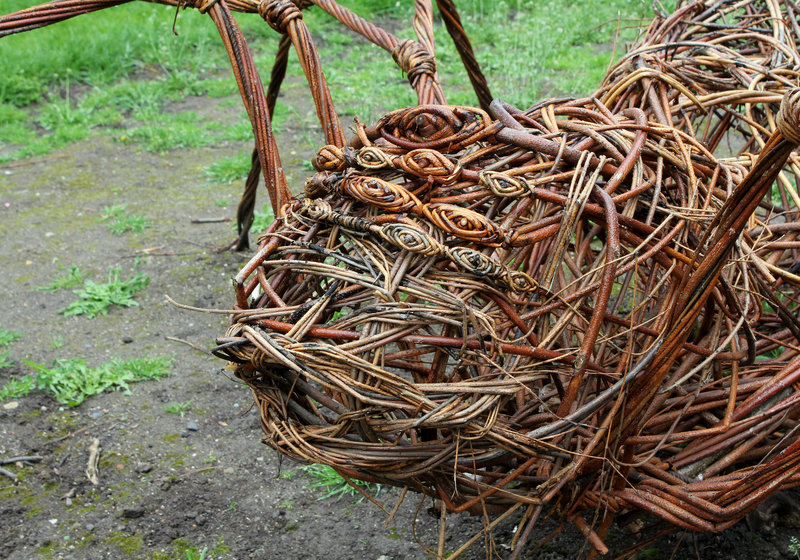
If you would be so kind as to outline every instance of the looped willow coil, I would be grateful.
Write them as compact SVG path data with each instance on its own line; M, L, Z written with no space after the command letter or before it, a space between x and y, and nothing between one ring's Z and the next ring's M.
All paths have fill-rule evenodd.
M359 150L356 159L357 165L365 169L380 169L394 166L393 165L393 160L391 155L376 147L372 146L365 146Z
M412 211L420 208L421 203L414 195L401 186L379 178L354 175L348 175L338 182L338 192L344 195L385 210L398 213Z
M398 167L407 173L419 177L429 177L435 181L447 184L457 179L461 166L440 152L430 149L417 149L404 154L399 160Z
M380 228L380 234L383 239L404 250L427 256L431 256L439 254L444 251L444 247L429 235L426 234L415 227L405 224L395 223L397 224L386 224Z
M378 122L376 127L383 138L392 144L410 150L422 148L436 149L444 153L450 153L461 150L463 146L477 138L491 121L488 115L480 109L450 106L429 105L403 109L390 113Z
M313 167L318 171L341 172L348 168L356 165L357 157L354 150L349 147L340 148L334 145L326 145L318 150L317 154L312 160Z
M499 226L495 224L480 213L460 206L443 203L423 205L423 214L439 228L458 238L478 243L483 245L496 246L500 244L503 239L502 231Z
M496 195L502 197L519 197L532 192L532 190L524 180L500 172L492 171L481 171L479 174L479 184L487 187Z

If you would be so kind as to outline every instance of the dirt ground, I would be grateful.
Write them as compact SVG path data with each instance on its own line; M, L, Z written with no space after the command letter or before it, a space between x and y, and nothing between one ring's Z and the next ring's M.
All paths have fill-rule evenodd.
M49 365L57 358L82 358L92 367L116 357L173 356L172 376L131 386L130 394L107 392L71 409L39 391L0 405L0 458L38 454L43 460L27 465L5 465L22 480L0 479L0 559L200 558L193 553L207 547L207 559L424 559L436 556L419 544L436 549L438 522L429 512L432 503L409 494L392 521L374 505L351 498L321 500L308 475L260 443L260 426L248 390L227 374L220 360L166 337L180 338L207 350L224 333L227 316L180 311L165 301L166 294L182 304L226 310L234 300L230 280L250 254L216 251L233 238L232 222L194 224L191 219L233 217L241 185L211 185L201 172L209 162L251 149L245 142L155 155L102 135L40 159L0 167L0 326L23 334L9 349L16 366L0 370L0 384L32 371L22 360ZM645 548L638 558L789 558L789 538L800 534L791 496L776 506L779 514L765 523L741 524L720 535L673 534ZM152 279L135 308L111 310L107 316L66 318L57 312L75 298L69 290L51 294L37 289L74 264L100 281L109 267L120 266L125 277L135 265ZM147 216L154 225L140 234L112 235L100 217L106 204L125 204L128 211ZM580 557L586 548L583 538L566 529L540 549L527 551L528 558L559 559ZM464 558L507 557L514 527L511 522L497 529L493 545L480 538ZM481 519L450 515L445 550L450 553L481 529ZM617 528L609 541L616 555L652 533L646 523ZM92 439L100 439L99 483L93 486L85 474ZM399 490L383 488L376 497L390 511L397 501ZM295 189L302 185L303 168L296 164L287 170ZM165 405L191 402L184 416L165 411ZM533 542L550 534L557 525L545 520ZM308 148L288 146L297 161L310 155ZM280 143L284 147L294 131L288 129Z

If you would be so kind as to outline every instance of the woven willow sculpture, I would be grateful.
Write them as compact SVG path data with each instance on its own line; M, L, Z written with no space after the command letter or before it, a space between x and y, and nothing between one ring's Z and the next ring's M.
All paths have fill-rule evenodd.
M246 233L249 198L262 167L279 217L260 240L257 252L235 278L236 311L215 352L238 365L237 373L251 388L261 414L266 443L291 458L328 464L345 476L409 488L440 500L445 513L465 511L499 514L486 530L517 512L522 515L512 558L518 556L542 515L557 515L574 524L600 554L615 515L641 509L678 527L701 531L723 531L778 490L800 484L800 439L798 433L800 366L800 201L796 186L800 124L798 28L794 4L786 0L681 4L674 14L657 18L591 97L543 101L524 111L490 98L451 3L437 2L469 68L482 108L448 106L435 76L430 4L416 2L419 42L400 41L327 1L312 2L389 50L408 73L421 104L392 112L345 141L299 8L291 2L218 1L194 6L210 12L232 52L232 58L256 135L255 162L239 217ZM304 200L289 200L268 123L291 42L300 52L328 143L317 155ZM284 35L266 97L226 6L258 13ZM117 2L55 2L29 14L97 9ZM24 19L0 18L0 31Z

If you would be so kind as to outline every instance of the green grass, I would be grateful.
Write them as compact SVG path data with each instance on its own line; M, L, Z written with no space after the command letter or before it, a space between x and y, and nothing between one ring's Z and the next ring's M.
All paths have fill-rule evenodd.
M245 112L239 114L238 119L233 122L226 123L220 134L222 140L231 142L252 141L253 137L252 126ZM237 107L242 101L236 100ZM275 126L273 122L273 129L275 132Z
M112 360L91 369L83 359L58 359L50 367L25 361L36 373L36 387L49 393L59 402L71 406L77 406L89 397L110 390L129 390L129 384L139 381L157 379L169 374L173 358L165 357L144 357L126 361Z
M544 96L589 94L597 88L610 62L617 31L617 16L621 17L616 53L618 58L636 34L634 19L649 20L653 14L650 3L625 0L583 1L546 0L535 2L511 1L464 0L458 4L462 19L494 96L521 107L529 106ZM416 103L416 97L405 78L382 51L343 31L342 27L310 11L304 18L310 28L324 38L324 47L320 49L335 105L340 113L357 116L367 122L372 122L388 110ZM472 105L476 103L467 75L449 36L437 16L436 21L436 51L439 74L449 103ZM360 2L356 11L380 22L390 18L395 19L393 30L398 37L414 37L410 24L413 7L411 2L373 2ZM258 67L265 68L268 61L265 56Z
M120 278L121 272L119 268L113 268L108 271L107 283L98 283L91 280L85 280L82 289L73 291L78 297L78 299L59 311L66 316L85 315L91 319L100 314L106 315L112 305L123 307L130 307L140 305L133 298L136 293L144 289L149 283L149 278L143 273L139 273L127 279Z
M207 547L202 548L204 549L199 550L195 547L191 547L185 551L185 556L186 560L205 560L208 551Z
M4 38L0 45L0 145L10 147L0 158L0 162L44 154L95 134L119 134L120 127L127 139L144 144L147 149L159 152L188 145L206 145L212 142L206 127L200 127L202 134L189 144L177 140L177 136L189 136L199 128L186 125L186 119L197 118L194 114L176 119L161 114L166 103L183 100L190 95L226 96L236 94L236 86L228 71L225 79L215 75L229 63L215 28L210 19L192 11L182 11L178 23L178 38L171 31L174 9L169 7L133 3L76 18L45 28ZM6 0L0 8L2 14L40 3L32 0ZM255 35L262 35L264 24L251 18L242 24L244 30L260 29Z
M207 547L199 548L182 539L176 539L173 543L173 547L180 558L184 558L186 560L205 560L209 551Z
M313 480L306 485L307 488L321 491L322 494L319 500L330 498L335 498L338 500L345 496L355 497L357 494L360 498L358 502L363 501L363 496L354 488L346 482L344 478L330 466L319 464L302 465L300 469ZM380 489L380 485L358 480L352 480L353 483L368 492L378 493Z
M800 541L794 536L790 538L790 543L788 547L789 552L793 554L795 558L800 559Z
M86 276L86 273L80 270L78 266L72 265L69 270L65 273L55 277L46 285L37 287L36 289L53 293L63 289L71 289L80 286L83 282Z
M2 328L0 328L0 347L9 345L14 342L18 340L22 337L21 333L14 331Z
M35 385L33 376L29 375L26 375L19 379L14 379L6 383L0 390L0 402L11 399L15 399L24 396L34 389Z
M227 62L223 51L214 47L219 41L215 28L209 19L194 11L181 12L177 27L180 36L173 35L171 28L175 10L170 7L134 3L79 17L29 33L4 38L0 47L0 75L4 76L0 90L0 101L22 106L41 100L42 91L47 92L55 81L70 77L79 85L99 86L106 85L136 72L172 71L181 70L198 73L218 68ZM37 4L39 0L4 0L1 13L7 13Z
M9 368L14 364L14 360L9 358L10 351L6 350L7 351L0 352L0 369Z
M256 235L266 230L271 225L274 220L274 214L268 203L264 203L261 210L255 210L253 223L251 227L251 232Z
M103 208L103 220L108 222L108 227L110 232L116 235L122 235L129 232L137 233L141 233L147 228L152 227L151 223L146 217L139 215L126 212L126 205L111 205Z
M215 132L222 128L222 124L202 119L195 112L185 112L174 114L157 114L152 121L128 129L121 137L122 141L141 143L146 150L160 153L179 148L190 148L210 145L218 141Z
M184 417L186 412L190 410L192 401L191 400L182 403L178 402L171 403L168 405L164 405L163 408L166 412L174 414L178 414L180 417Z
M274 220L274 215L272 210L268 204L264 204L261 211L257 210L254 211L254 220L251 229L252 232L256 234L264 231L271 225Z
M0 348L8 345L21 338L21 334L17 332L1 328L0 329ZM1 352L0 353L0 370L14 365L14 361L9 358L10 350L6 350ZM0 391L0 395L2 395L5 388Z
M214 162L205 168L204 172L211 182L231 184L232 183L246 178L251 168L251 159L250 154L244 153L237 156L223 158Z
M45 28L4 38L0 44L0 146L7 147L0 161L40 155L95 134L110 134L154 152L210 145L216 142L250 140L253 134L244 115L225 123L200 118L195 112L163 113L167 104L191 96L230 97L224 101L240 104L226 55L211 20L191 9L179 12L176 37L171 31L175 8L143 3L133 3L74 18ZM616 36L618 57L635 34L635 18L651 19L650 2L622 0L584 1L573 0L511 1L463 0L458 4L462 19L494 95L518 106L527 106L546 95L589 94L597 87L610 61ZM352 114L370 123L389 110L415 103L417 98L387 52L348 32L318 8L304 11L304 20L314 35L321 39L319 51L336 106L347 122ZM322 144L313 109L299 110L291 98L310 98L297 57L290 57L288 76L274 119L276 131L290 125L303 143ZM475 104L475 98L454 46L437 15L435 20L439 74L450 103ZM387 26L400 38L412 37L413 3L388 0L351 0L347 7L367 19ZM237 14L264 80L268 81L278 35L257 17ZM0 11L6 13L39 3L35 0L5 0ZM230 176L220 172L220 181L231 181Z

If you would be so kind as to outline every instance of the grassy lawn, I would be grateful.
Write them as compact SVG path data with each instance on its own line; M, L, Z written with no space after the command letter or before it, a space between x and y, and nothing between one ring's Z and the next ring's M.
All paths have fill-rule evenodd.
M243 111L236 122L201 118L192 110L164 110L190 96L229 98L224 102L238 103L235 86L221 42L210 19L192 10L180 11L173 34L174 8L141 2L135 2L32 31L0 39L0 162L41 155L94 134L110 134L120 141L158 152L250 138L251 133ZM545 96L589 93L599 84L616 48L618 54L636 34L636 26L652 16L649 2L556 0L502 2L467 0L457 2L494 96L524 107ZM316 39L337 108L348 123L354 115L369 123L386 111L416 102L411 88L386 53L350 32L317 8L306 11L303 17ZM450 104L477 104L460 60L443 26L437 21L437 54L441 78ZM367 19L388 27L400 38L412 38L413 3L390 0L356 0L342 3ZM264 80L268 79L278 35L255 15L241 14L237 18L248 38ZM314 123L316 115L279 104L274 125L279 128L289 118L301 125ZM288 72L290 92L305 96L300 65L292 55ZM30 0L4 0L1 10L5 13L37 4Z

